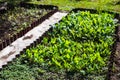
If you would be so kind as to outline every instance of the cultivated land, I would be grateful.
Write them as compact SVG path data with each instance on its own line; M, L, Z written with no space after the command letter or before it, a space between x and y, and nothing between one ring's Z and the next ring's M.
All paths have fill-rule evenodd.
M23 55L22 55L0 71L0 79L9 80L61 80L91 80L105 80L107 75L109 57L111 53L111 48L115 40L113 38L115 30L116 21L114 19L114 15L108 14L109 13L92 14L89 12L80 12L76 13L73 13L69 14L67 18L63 18L61 22L51 27L54 27L52 32L48 33L47 37L43 38L42 43L36 46L38 47L33 47L26 50ZM55 5L59 7L61 11L69 11L75 8L84 8L97 9L98 11L102 10L106 10L120 13L120 1L118 0L66 0L34 0L34 2L30 2L28 3L40 4L51 5Z

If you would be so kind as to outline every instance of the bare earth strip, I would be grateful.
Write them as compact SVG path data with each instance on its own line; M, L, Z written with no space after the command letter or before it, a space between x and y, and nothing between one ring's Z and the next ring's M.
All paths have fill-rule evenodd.
M38 39L40 38L38 37L41 37L45 32L49 30L51 26L49 25L52 25L56 23L62 19L62 17L67 15L67 13L60 12L56 12L56 13L52 15L49 19L47 19L42 23L34 28L35 29L30 30L30 31L20 38L19 38L11 44L2 50L0 52L0 68L2 68L2 66L7 64L7 62L12 61L12 59L16 58L16 55L20 54L21 50L22 52L23 50L24 49Z

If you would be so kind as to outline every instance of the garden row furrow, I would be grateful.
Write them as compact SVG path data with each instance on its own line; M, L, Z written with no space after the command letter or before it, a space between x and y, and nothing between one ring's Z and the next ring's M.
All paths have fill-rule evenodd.
M109 73L109 78L107 79L112 80L120 80L120 16L119 19L119 23L118 21L119 26L118 24L116 31L117 29L116 36L117 34L116 41L114 44L114 50L113 48L114 53L112 54L111 54L109 66L109 70L108 75Z

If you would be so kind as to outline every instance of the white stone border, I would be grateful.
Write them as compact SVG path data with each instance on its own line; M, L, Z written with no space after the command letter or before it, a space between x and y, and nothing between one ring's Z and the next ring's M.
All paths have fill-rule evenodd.
M67 13L59 12L54 13L50 18L49 18L44 21L39 25L34 28L28 32L23 36L19 38L11 44L2 50L0 52L0 68L2 68L2 66L7 64L7 62L12 61L12 59L16 58L16 55L20 54L20 52L24 50L28 45L29 47L31 43L35 43L33 42L40 38L43 34L51 28L50 24L51 25L52 25L56 23L62 19L62 17L67 15Z

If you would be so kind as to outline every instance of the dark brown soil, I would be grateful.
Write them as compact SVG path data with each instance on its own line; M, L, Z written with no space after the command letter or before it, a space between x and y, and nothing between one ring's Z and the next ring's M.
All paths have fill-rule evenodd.
M35 8L31 8L27 9L29 8L20 7L16 7L12 10L9 10L6 12L2 14L0 14L0 43L6 39L21 31L23 29L30 26L32 22L33 22L41 18L41 17L51 11L49 10L41 9L37 8L33 7Z
M117 35L116 39L117 37L116 43L114 45L114 49L112 55L111 53L110 62L108 74L108 80L120 80L120 38L119 40L120 36L120 26L118 26L116 34Z

